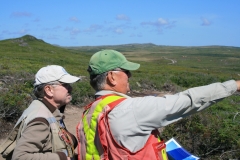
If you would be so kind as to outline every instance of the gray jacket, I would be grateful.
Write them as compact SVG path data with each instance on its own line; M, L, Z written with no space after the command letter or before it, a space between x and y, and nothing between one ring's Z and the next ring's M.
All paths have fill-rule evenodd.
M140 97L132 98L126 95L119 93L105 90L97 92L95 96L110 94L114 93L128 98L122 102L112 110L109 114L109 124L113 135L115 139L119 144L128 149L132 152L136 152L144 146L152 130L162 127L177 121L187 116L195 113L205 109L223 98L227 97L233 94L237 89L237 85L234 80L230 80L223 83L215 83L205 86L197 87L189 89L174 95L168 95L161 97L148 96L144 97Z

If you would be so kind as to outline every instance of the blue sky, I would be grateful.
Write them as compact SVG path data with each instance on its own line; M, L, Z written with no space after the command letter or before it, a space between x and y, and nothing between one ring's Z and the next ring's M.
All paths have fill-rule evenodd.
M0 40L12 38L17 38L27 34L31 35L48 43L64 46L86 46L109 45L113 45L135 43L153 43L157 45L182 46L199 46L214 45L233 46L240 47L240 0L144 0L84 0L72 0L68 1L64 0L0 0Z

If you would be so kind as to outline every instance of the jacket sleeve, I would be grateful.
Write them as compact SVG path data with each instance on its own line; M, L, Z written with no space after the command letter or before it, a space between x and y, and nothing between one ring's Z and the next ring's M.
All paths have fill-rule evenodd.
M142 148L147 141L152 130L165 126L192 114L199 112L214 104L222 99L231 95L237 90L237 86L236 81L232 80L222 83L215 83L208 85L189 89L174 95L168 95L161 97L156 97L152 96L129 98L123 101L110 112L108 116L109 119L109 123L112 134L117 142L132 152L136 152Z
M133 104L135 104L134 109L134 114L138 124L143 130L147 130L162 127L195 113L205 109L210 106L216 103L224 98L229 96L233 94L237 89L236 81L232 80L222 83L214 83L209 85L198 87L192 88L174 95L167 95L163 97L147 97L143 98L135 99Z
M17 160L28 160L32 159L41 160L67 160L67 159L66 155L62 152L52 153L51 136L50 127L48 122L43 118L37 118L32 121L28 124L26 128L23 132L19 140L18 141L16 146L14 150L12 159Z

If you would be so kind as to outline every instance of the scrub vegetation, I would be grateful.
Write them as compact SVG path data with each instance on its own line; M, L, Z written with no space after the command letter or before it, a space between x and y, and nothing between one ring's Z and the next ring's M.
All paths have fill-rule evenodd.
M163 92L169 94L173 94L189 88L216 82L221 82L232 79L240 79L240 48L236 47L222 46L189 47L173 46L160 46L152 44L130 44L110 46L63 47L49 44L30 35L27 35L22 37L14 39L9 39L0 41L0 123L0 134L5 137L22 112L35 97L32 92L32 85L34 81L34 75L41 67L54 64L61 65L71 74L82 77L81 83L74 83L72 106L80 107L84 107L89 101L93 99L94 91L90 86L88 82L89 81L87 70L88 62L92 54L103 49L114 49L123 53L128 59L141 64L140 69L133 72L130 81L132 95L157 95L156 92ZM202 159L236 159L240 157L240 94L236 94L227 98L205 110L161 129L162 136L165 141L174 137L182 144L184 148Z

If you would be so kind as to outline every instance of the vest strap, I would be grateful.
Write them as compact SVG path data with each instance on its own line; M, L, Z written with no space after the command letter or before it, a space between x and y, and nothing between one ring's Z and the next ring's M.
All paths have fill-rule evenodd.
M59 133L58 133L61 140L64 141L65 144L67 148L68 155L69 157L73 157L74 155L74 145L72 139L68 134L65 129L65 128L60 127L60 129Z
M112 94L111 95L107 95L99 97L96 100L85 107L85 111L84 111L82 120L83 124L83 129L85 134L86 142L86 159L100 159L100 155L96 146L95 145L95 138L98 131L97 130L97 123L100 116L104 110L111 110L119 103L125 99L124 97ZM94 104L96 105L95 108L91 108ZM90 125L88 122L90 119ZM98 103L96 102L99 101Z
M25 119L15 127L14 128L11 132L10 134L3 143L2 145L1 143L0 149L0 153L1 153L3 158L7 158L9 155L10 157L13 151L16 146L16 143L20 137L20 131L22 130L24 122L25 122Z

